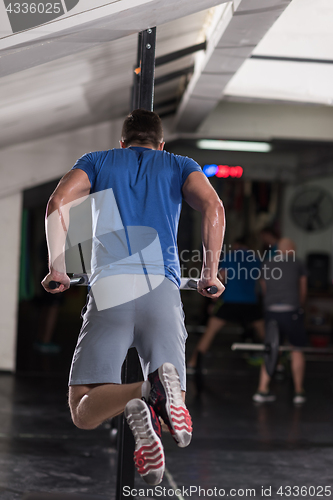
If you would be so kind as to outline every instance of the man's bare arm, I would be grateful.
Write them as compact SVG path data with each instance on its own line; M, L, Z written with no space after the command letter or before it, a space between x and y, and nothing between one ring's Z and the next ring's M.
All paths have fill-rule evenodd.
M61 292L69 288L69 279L66 274L65 257L65 249L66 237L69 224L69 214L70 208L79 204L89 195L91 186L89 179L86 173L78 168L67 173L60 181L54 192L51 196L47 206L45 226L49 257L49 273L42 282L43 287L49 292L54 293ZM51 291L48 285L50 281L56 281L61 283L60 287Z
M221 252L225 229L225 217L223 204L216 192L204 174L200 172L192 172L186 180L183 186L183 195L185 200L192 208L201 212L202 218L201 230L202 234L203 254L203 263L201 277L198 286L198 291L203 295L209 297L218 297L224 291L224 287L218 278L218 266ZM215 295L211 295L206 292L205 288L213 285L217 286L218 291Z

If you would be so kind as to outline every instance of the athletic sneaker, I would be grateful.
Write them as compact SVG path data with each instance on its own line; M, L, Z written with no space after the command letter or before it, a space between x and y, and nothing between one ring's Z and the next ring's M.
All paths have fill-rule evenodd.
M293 403L296 404L302 404L306 402L306 397L304 392L300 393L295 393L293 399Z
M276 396L270 393L266 393L258 392L253 395L252 400L259 403L270 402L271 402L275 401L276 397Z
M151 384L148 403L153 407L157 415L160 416L168 427L171 434L179 447L185 447L189 445L192 437L192 421L188 410L183 400L179 376L175 367L170 363L165 363L153 373L149 374L148 379Z
M130 428L133 433L135 441L135 445L134 460L136 468L138 472L147 484L152 485L157 485L162 481L165 467L165 462L163 446L161 440L161 426L158 418L153 408L142 399L133 399L127 403L124 413Z

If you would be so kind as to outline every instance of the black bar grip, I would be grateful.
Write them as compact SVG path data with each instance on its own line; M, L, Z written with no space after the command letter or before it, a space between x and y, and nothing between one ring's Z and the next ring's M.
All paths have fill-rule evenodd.
M83 277L72 277L74 278L70 278L70 284L73 285L80 285L85 283L85 278ZM53 290L59 288L59 285L60 287L61 283L56 281L51 281L50 283L49 281L48 287Z
M188 288L197 289L198 282L196 280L192 279L190 279L187 283ZM217 293L218 289L214 284L213 286L206 288L206 290L208 293L213 295L213 294Z
M49 288L53 290L59 288L60 284L61 284L60 282L52 281L50 283L49 281L48 288Z

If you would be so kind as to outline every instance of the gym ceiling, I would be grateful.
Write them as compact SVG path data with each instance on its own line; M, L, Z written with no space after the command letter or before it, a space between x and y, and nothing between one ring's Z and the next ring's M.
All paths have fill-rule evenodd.
M220 101L298 103L327 107L333 105L333 0L235 0L220 4L213 0L120 0L116 1L96 0L91 10L91 0L80 0L68 14L41 26L12 34L6 14L1 11L0 38L0 148L123 117L129 112L134 65L136 60L137 32L157 25L157 58L173 52L206 42L206 48L156 67L155 110L167 118L174 137L194 134Z

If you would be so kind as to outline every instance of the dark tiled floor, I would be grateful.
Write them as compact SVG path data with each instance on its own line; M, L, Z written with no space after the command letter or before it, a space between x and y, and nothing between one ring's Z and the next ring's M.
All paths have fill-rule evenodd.
M255 489L256 498L262 498L261 488L272 488L270 499L288 498L288 486L294 487L289 498L330 498L329 489L321 491L320 487L333 486L333 383L332 362L313 362L308 364L306 383L308 401L302 408L295 408L292 403L292 389L289 373L282 381L274 380L272 388L277 395L277 401L270 405L255 406L250 399L257 385L258 368L249 367L245 360L229 350L228 340L223 336L215 342L213 353L206 360L207 371L205 392L198 398L192 379L188 385L188 404L194 421L194 434L192 444L186 449L178 449L168 434L164 436L167 471L161 487L166 489L166 495L160 495L160 490L146 491L145 483L137 476L136 487L144 498L171 497L171 486L185 489L178 498L214 498L214 488L234 498L250 497L249 489ZM21 500L27 492L79 493L83 495L93 495L104 500L115 498L116 454L109 437L110 430L106 425L94 431L82 431L75 428L70 421L66 398L67 387L64 375L55 375L53 370L53 376L24 373L16 376L0 374L0 500ZM297 487L315 487L310 489L297 493ZM190 497L190 486L202 489L200 494L193 489ZM276 493L281 485L284 496ZM189 343L189 350L195 339L194 335Z

